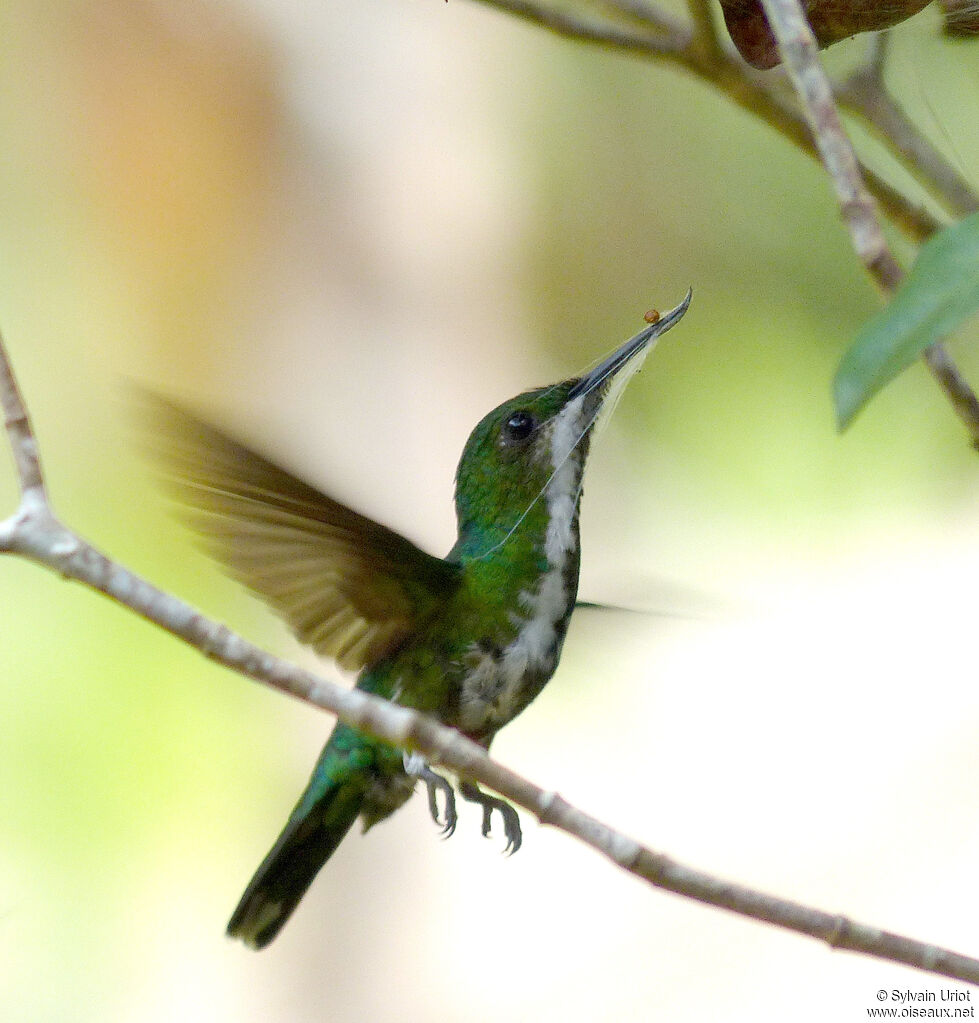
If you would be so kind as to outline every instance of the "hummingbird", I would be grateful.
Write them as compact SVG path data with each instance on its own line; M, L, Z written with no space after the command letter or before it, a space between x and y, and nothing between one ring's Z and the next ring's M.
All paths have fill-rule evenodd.
M585 375L518 394L486 415L470 434L457 468L455 494L458 537L444 559L426 553L405 537L341 503L168 400L151 398L156 442L189 522L225 570L273 607L303 643L357 674L356 687L433 716L487 748L497 732L530 705L555 672L577 595L579 568L579 516L583 474L593 428L602 409L608 411L655 341L681 319L690 303L690 291L676 309L646 318L648 325ZM338 723L334 728L285 827L246 888L226 932L257 950L271 942L359 816L365 831L405 804L419 780L427 787L429 812L448 835L456 828L457 816L453 785L418 757ZM458 794L482 808L482 835L490 834L493 811L501 817L509 853L521 845L520 820L513 806L463 779Z

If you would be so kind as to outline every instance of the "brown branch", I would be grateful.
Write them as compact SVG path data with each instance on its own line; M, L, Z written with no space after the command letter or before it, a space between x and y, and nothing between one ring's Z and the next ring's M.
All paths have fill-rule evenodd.
M898 189L892 185L861 161L859 165L868 187L892 223L900 229L911 240L921 243L945 226L922 206L914 203Z
M922 353L922 357L930 371L948 397L956 414L970 432L973 446L979 451L979 400L974 392L958 371L957 367L942 344L933 344Z
M719 61L724 55L724 48L715 23L712 8L711 0L687 0L687 6L695 32L695 38L703 50L705 59L711 61Z
M659 33L668 25L671 30L668 35L640 33L579 16L563 8L559 9L533 0L475 0L554 32L563 37L673 63L718 88L734 102L762 119L809 156L819 157L804 119L791 97L786 95L769 72L764 76L751 70L737 57L725 51L722 47L705 49L693 30L682 26L647 0L611 0L618 12L629 13ZM912 241L921 242L942 226L929 212L861 164L865 179L888 216Z
M770 73L761 74L747 67L738 57L724 53L719 58L707 61L695 54L685 66L703 79L717 86L735 103L757 116L779 132L802 152L815 159L820 158L806 120L801 114L795 97L779 87L778 79L773 81ZM933 215L858 160L858 166L868 186L892 222L912 240L920 243L943 226Z
M683 49L688 43L690 33L664 34L658 30L656 35L632 32L602 21L580 17L566 10L539 4L530 0L476 0L524 20L548 29L562 36L581 40L611 48L647 55L665 55L675 53ZM655 25L659 30L660 19L656 18ZM664 16L662 23L667 23Z
M672 62L718 87L733 101L771 125L806 154L822 159L831 175L858 255L884 292L893 292L904 275L885 242L877 217L874 196L891 221L913 240L920 243L942 227L935 217L857 159L838 119L831 88L820 65L813 35L799 12L803 27L812 44L800 44L798 36L787 35L787 45L796 49L783 60L797 81L807 117L803 117L777 87L750 71L742 62L719 46L704 47L700 33L680 32L652 37L580 18L571 13L528 0L476 0L571 38ZM975 447L979 448L979 401L944 348L937 344L923 354L924 361L969 432ZM617 8L634 12L640 2L647 23L658 27L668 19L642 0L615 0ZM943 187L937 152L923 170L933 190ZM954 189L941 197L952 210L975 200L970 195ZM880 76L886 43L878 42L866 71ZM907 132L893 147L910 144ZM889 122L879 113L881 131ZM704 29L702 11L697 23ZM921 149L926 143L916 134Z
M886 87L883 71L887 34L880 34L868 61L834 89L840 106L862 119L920 183L953 216L960 218L979 209L979 197L953 166L931 143L899 105Z
M544 790L489 758L484 749L460 734L430 718L356 689L346 690L262 650L107 558L55 519L45 496L33 432L3 344L0 338L0 386L7 433L15 455L23 499L19 511L0 526L0 552L15 553L95 589L203 652L206 656L246 676L333 713L349 725L399 747L420 752L428 761L482 784L534 814L540 822L570 834L653 886L826 942L830 946L912 966L924 971L979 984L979 960L738 885L693 869L652 850L571 805L554 792Z
M634 22L658 32L670 34L678 37L686 35L687 30L683 23L648 0L603 0L605 6L618 15L624 16Z
M761 0L787 71L794 84L822 161L829 174L856 253L884 292L892 292L902 280L903 271L891 253L880 226L874 201L866 187L854 152L838 115L831 86L818 57L818 45L797 0Z
M761 0L785 66L795 86L825 167L831 178L856 253L881 290L888 295L895 291L903 279L903 271L889 249L877 216L876 204L865 186L860 167L837 111L831 86L819 58L817 42L797 0ZM934 345L923 354L924 361L969 432L975 447L979 448L979 401L941 345ZM880 61L876 60L872 66L880 73Z

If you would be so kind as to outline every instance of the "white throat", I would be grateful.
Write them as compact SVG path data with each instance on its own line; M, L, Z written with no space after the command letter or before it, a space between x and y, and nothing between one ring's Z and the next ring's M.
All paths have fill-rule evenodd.
M535 591L523 591L521 601L528 614L513 617L520 631L508 650L512 670L521 674L529 669L552 671L560 650L560 637L557 626L567 614L570 595L567 588L566 573L570 556L574 556L577 544L576 512L581 470L581 455L577 449L587 426L583 409L584 395L568 403L551 424L550 451L553 473L544 495L548 516L544 547L548 568Z
M472 671L463 685L461 715L463 728L495 730L513 718L532 697L533 679L549 678L557 663L563 639L563 628L558 629L568 613L571 596L567 583L568 560L577 554L576 511L583 457L577 449L587 427L582 396L571 401L552 421L550 439L551 476L544 494L548 515L544 546L548 567L537 586L520 594L521 611L511 613L511 619L518 631L498 660L486 654L479 655Z
M548 575L562 572L568 553L575 544L573 525L579 484L581 458L575 450L581 439L586 427L583 414L584 394L567 404L555 418L552 426L550 451L553 474L545 493L549 519L545 539L545 551L551 570Z

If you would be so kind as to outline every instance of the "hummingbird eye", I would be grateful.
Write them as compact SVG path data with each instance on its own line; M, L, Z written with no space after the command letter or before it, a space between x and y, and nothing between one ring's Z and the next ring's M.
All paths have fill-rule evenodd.
M530 413L523 411L517 411L511 415L504 425L501 434L501 441L505 444L511 444L525 440L532 432L536 426L536 420Z

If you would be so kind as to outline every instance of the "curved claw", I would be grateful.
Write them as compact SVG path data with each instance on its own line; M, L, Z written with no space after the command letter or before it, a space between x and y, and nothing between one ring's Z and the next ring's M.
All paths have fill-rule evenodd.
M509 804L504 801L500 800L497 808L503 818L505 835L507 839L507 844L504 850L504 855L512 855L519 849L522 843L522 832L519 817L516 810Z
M484 837L488 837L491 832L492 811L496 810L502 818L507 842L503 853L510 856L519 849L522 843L522 832L519 817L516 810L507 802L497 797L484 792L473 783L463 782L460 786L460 794L468 801L479 804L483 809L481 830Z
M442 776L426 767L420 778L426 784L429 810L434 822L441 827L443 837L448 838L454 833L458 819L457 815L454 790L449 782ZM440 790L443 795L444 801L444 821L440 820L438 807L437 794Z
M420 756L406 754L404 760L405 771L409 776L418 778L425 783L427 791L428 809L433 820L440 828L444 838L449 838L454 832L458 821L454 790L446 778L432 770ZM444 799L444 822L440 817L437 795L440 790Z

